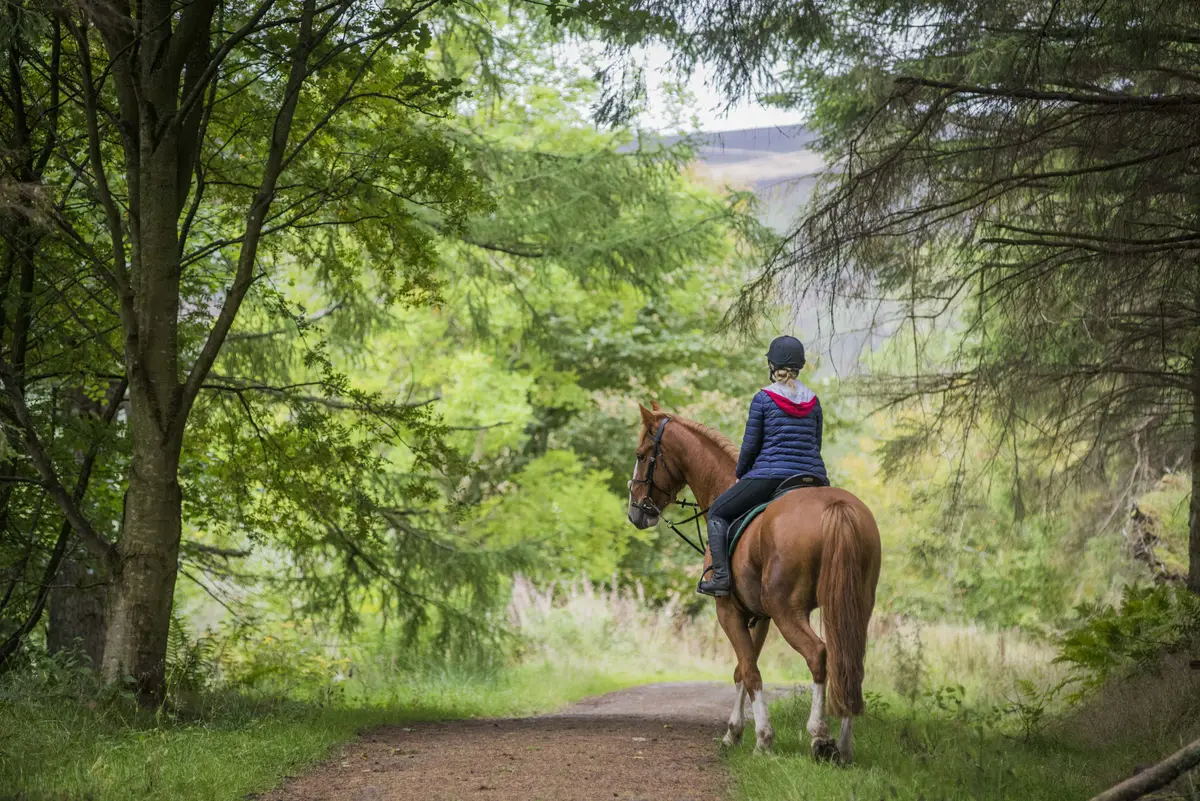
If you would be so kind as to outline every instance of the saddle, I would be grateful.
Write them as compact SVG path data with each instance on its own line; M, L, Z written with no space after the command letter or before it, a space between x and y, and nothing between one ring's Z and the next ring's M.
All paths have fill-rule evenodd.
M731 558L743 533L754 520L758 516L772 503L791 491L805 488L830 486L826 479L813 475L801 474L787 478L781 483L772 497L771 501L758 505L734 520L731 526L731 535L729 539L728 553Z

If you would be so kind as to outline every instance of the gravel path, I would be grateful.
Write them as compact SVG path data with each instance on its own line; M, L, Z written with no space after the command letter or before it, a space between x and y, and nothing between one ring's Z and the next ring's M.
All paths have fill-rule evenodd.
M719 801L726 796L726 778L717 761L717 744L735 697L732 685L704 682L645 685L582 701L554 714L520 719L486 719L415 724L375 729L342 749L339 755L311 773L295 779L265 797L266 801L619 801ZM767 697L779 697L790 690L769 687ZM753 738L752 722L746 736Z

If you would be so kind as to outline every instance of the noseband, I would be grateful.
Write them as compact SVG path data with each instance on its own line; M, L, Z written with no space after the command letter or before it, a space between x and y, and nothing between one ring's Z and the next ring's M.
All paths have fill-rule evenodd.
M657 490L670 498L670 494L654 483L654 472L661 456L663 434L671 418L663 417L652 439L654 446L648 463L645 477L641 479L631 478L629 485L631 505L644 513L663 520L673 532L699 553L705 554L706 546L700 527L699 520L707 511L694 502L674 498L666 504L674 503L684 508L693 508L697 510L692 516L678 523L666 519L651 497L651 489ZM695 521L699 545L680 530L679 526ZM633 485L646 485L644 498L634 504L632 497ZM670 478L674 479L669 467L664 462L664 467Z

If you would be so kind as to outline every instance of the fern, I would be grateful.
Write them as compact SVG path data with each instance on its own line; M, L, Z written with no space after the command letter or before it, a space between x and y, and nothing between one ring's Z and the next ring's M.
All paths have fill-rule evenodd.
M177 698L182 694L196 693L205 689L215 680L219 667L217 643L213 637L207 634L195 639L185 621L172 613L170 622L166 662L166 679L168 694Z
M1200 598L1184 589L1160 585L1151 587L1126 586L1119 609L1106 605L1084 605L1077 608L1085 622L1062 638L1057 661L1075 666L1084 691L1089 690L1122 673L1135 673L1155 668L1163 655L1200 647Z

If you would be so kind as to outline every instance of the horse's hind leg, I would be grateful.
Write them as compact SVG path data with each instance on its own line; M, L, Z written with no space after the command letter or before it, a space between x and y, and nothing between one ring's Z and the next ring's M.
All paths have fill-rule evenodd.
M831 738L825 713L826 645L816 634L811 625L809 618L810 611L806 610L772 617L785 640L804 657L813 677L812 704L807 729L812 738L812 756L821 759L835 757L835 746ZM843 732L850 731L843 725Z
M848 764L853 761L852 731L854 718L850 716L846 716L841 719L841 725L839 735L837 741L837 747L840 761L844 764Z
M757 667L757 659L762 642L755 643L755 639L747 625L747 617L736 608L728 598L720 598L717 603L718 619L733 647L738 660L734 681L740 680L738 699L739 703L735 713L740 713L743 692L750 696L755 719L756 733L756 751L769 751L773 743L774 734L762 689L762 679ZM765 629L761 636L765 638Z
M726 746L732 746L740 742L745 723L744 702L747 694L739 663L734 672L734 678L736 689L735 705L728 721L728 728L722 742ZM759 621L755 627L750 629L750 634L753 647L753 655L756 662L765 641L769 628L770 622L768 618Z

